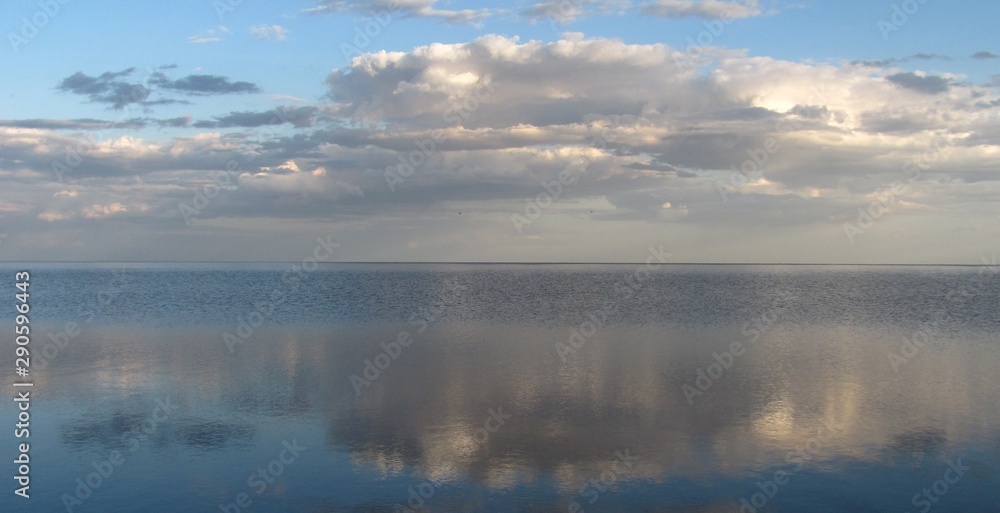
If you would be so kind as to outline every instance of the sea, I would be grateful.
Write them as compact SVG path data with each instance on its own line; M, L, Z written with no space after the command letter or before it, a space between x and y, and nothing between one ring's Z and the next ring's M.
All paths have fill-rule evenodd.
M2 512L686 512L1000 512L1000 266L961 266L369 264L226 263L222 264L5 264L0 265L3 277L0 430ZM26 347L31 362L19 361L16 347Z

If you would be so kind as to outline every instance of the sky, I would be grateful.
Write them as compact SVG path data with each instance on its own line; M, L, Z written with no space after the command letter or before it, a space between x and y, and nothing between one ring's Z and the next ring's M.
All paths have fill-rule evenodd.
M1000 42L994 32L1000 5L988 0L522 0L506 4L453 0L180 0L169 2L45 0L0 5L0 261L299 261L313 255L320 241L339 243L329 260L388 262L643 262L654 252L678 263L914 263L979 264L996 256L1000 235Z

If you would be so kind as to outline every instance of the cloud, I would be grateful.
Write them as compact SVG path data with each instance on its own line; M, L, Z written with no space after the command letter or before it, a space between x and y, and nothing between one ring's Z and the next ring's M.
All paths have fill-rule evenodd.
M622 13L631 6L631 2L623 0L540 0L518 13L523 18L533 21L548 20L560 23L568 23L595 13L606 14Z
M327 177L327 171L322 167L316 167L312 172L303 172L294 161L290 160L278 166L272 167L261 167L259 172L251 173L244 173L239 176L239 185L254 193L267 194L279 194L287 196L306 198L321 198L325 200L335 200L347 196L363 197L364 193L361 188L338 179L331 179Z
M911 56L906 59L927 60L951 60L951 58L947 56L938 54L928 53L918 53Z
M217 42L222 40L222 36L230 32L228 28L224 26L219 26L218 28L206 30L199 34L188 37L187 41L191 43L198 44Z
M734 19L754 17L763 14L757 0L730 1L726 0L657 0L640 5L642 10L647 14L671 19L682 18L723 19Z
M147 123L144 119L136 118L118 121L111 121L87 118L83 119L62 120L44 119L0 120L0 127L25 128L55 130L91 130L114 129L136 129L145 127Z
M851 65L858 66L864 66L882 68L887 68L911 61L916 60L940 60L951 61L952 57L938 54L919 53L911 55L897 58L890 58L878 60L861 61L857 60L851 62Z
M255 93L262 92L256 84L240 81L231 83L227 77L212 75L192 75L176 80L169 80L162 72L151 76L151 84L163 89L172 90L194 95L234 94Z
M986 51L981 51L972 55L973 58L978 59L995 59L1000 58L1000 56L990 52Z
M250 27L250 33L255 37L267 41L283 41L287 39L288 31L287 29L279 25L268 25L263 24Z
M98 76L94 77L78 72L62 80L57 86L58 90L75 94L88 96L90 101L96 103L105 103L116 109L120 109L131 104L147 105L154 101L149 100L151 91L144 84L128 82L121 79L131 75L135 72L136 68L129 68L119 72L106 72Z
M75 121L78 131L99 120L15 120L0 124L0 185L24 200L26 223L159 223L174 227L183 221L177 208L234 161L240 166L229 178L240 186L218 195L200 217L204 223L258 231L261 219L344 220L345 231L357 226L429 230L461 209L472 223L477 211L502 224L567 169L574 179L534 229L555 241L548 228L606 223L615 234L626 227L677 229L773 227L776 233L808 226L835 231L882 187L904 178L903 166L921 161L925 179L902 193L894 217L932 208L959 214L989 207L983 184L996 183L993 161L1000 139L995 120L1000 108L1000 90L950 79L833 63L793 62L732 52L716 54L710 66L699 71L677 63L682 50L661 44L634 44L570 33L551 43L491 35L462 43L426 45L399 52L374 51L360 55L326 77L328 103L226 113L192 123L189 117L166 119L140 118L148 126L176 124L210 131L184 137L145 139L104 135L84 152L62 184L52 181L52 166L85 139L64 131ZM153 100L188 93L159 86L169 78L148 81ZM80 84L78 95L103 94L109 85ZM405 173L407 178L390 190L386 172ZM133 83L133 75L119 72L101 80ZM54 196L62 190L78 191L78 197ZM240 130L280 125L289 130ZM220 87L197 90L232 90L228 79ZM510 234L509 223L492 230ZM29 183L39 192L22 195ZM368 117L377 123L350 123Z
M887 75L886 80L901 87L926 94L937 94L947 92L950 87L950 83L947 79L937 76L923 76L910 72Z
M207 36L201 36L195 35L197 36L190 36L187 41L194 44L201 44L221 41L221 38L217 37Z
M303 107L291 107L279 108L261 112L232 112L227 115L217 117L211 121L201 121L194 123L195 127L201 128L256 127L289 123L298 128L311 127L315 121L318 108L313 106L305 106Z
M119 202L116 202L105 205L95 204L83 209L82 214L85 218L92 219L100 218L128 211L128 207Z
M164 127L180 128L187 127L191 125L191 118L188 114L180 117L164 119L154 120L157 125Z
M255 93L260 92L259 86L248 82L231 82L226 77L210 75L190 75L173 81L161 70L170 68L161 67L147 70L138 81L134 78L137 68L130 68L117 72L106 72L95 77L78 72L60 81L56 86L59 91L86 96L90 102L107 104L111 108L119 110L132 105L147 107L161 105L189 103L184 100L168 97L167 93L176 92L193 95Z
M469 24L476 25L495 14L494 10L484 8L480 9L449 10L439 9L435 7L439 0L318 0L316 6L305 11L309 14L324 14L338 12L353 12L376 16L398 16L406 18L424 18L437 19L447 24Z

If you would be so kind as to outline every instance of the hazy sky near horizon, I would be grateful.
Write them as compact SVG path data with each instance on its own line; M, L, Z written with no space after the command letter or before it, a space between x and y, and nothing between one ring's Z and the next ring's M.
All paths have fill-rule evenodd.
M299 260L312 254L318 237L339 242L333 261L645 261L649 247L664 247L674 262L977 263L997 252L1000 232L1000 48L994 31L1000 5L987 0L956 2L937 0L525 0L501 5L462 0L182 0L170 2L6 1L0 9L0 99L0 261L100 260L105 261Z

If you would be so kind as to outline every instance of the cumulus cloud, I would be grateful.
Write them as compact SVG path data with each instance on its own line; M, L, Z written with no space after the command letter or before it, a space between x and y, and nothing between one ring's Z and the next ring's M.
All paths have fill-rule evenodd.
M844 182L843 170L859 175L887 175L903 167L906 158L944 132L981 131L989 124L988 115L952 116L949 111L970 109L966 99L974 91L941 78L902 73L881 76L856 67L794 63L765 58L732 56L721 59L706 77L675 63L676 50L663 45L630 45L614 40L572 38L548 44L489 35L469 43L421 47L409 52L379 52L356 57L348 68L332 72L327 83L340 111L348 115L368 114L373 108L391 129L362 137L330 133L314 140L349 144L370 144L398 151L438 130L443 139L435 146L444 153L427 167L440 170L446 158L475 160L475 165L452 167L460 172L489 169L495 163L495 178L512 169L487 150L552 145L579 146L598 142L616 152L609 156L614 171L603 179L624 175L638 163L628 161L644 154L646 165L682 172L674 177L707 176L742 164L771 137L790 143L767 164L769 186L755 193L783 190L822 190ZM896 93L897 86L947 98L949 107ZM610 123L622 126L604 141L596 135ZM864 134L898 134L895 141L870 137Z
M317 167L310 172L303 172L294 161L288 161L278 166L270 167L261 167L258 172L240 174L239 179L239 184L252 192L268 194L279 194L287 196L312 197L327 200L335 200L347 195L361 197L365 196L361 188L338 179L327 176L327 170L322 167Z
M916 212L988 209L982 183L995 183L995 156L1000 140L996 122L1000 91L949 78L847 64L786 61L734 52L718 53L709 67L700 70L684 65L681 50L660 44L643 45L566 33L560 41L542 42L492 35L461 43L420 46L404 52L368 52L326 76L328 104L232 112L192 123L188 117L144 121L212 130L184 137L146 139L107 135L81 149L81 158L61 184L51 180L52 163L65 160L67 146L76 148L82 141L62 128L76 122L80 130L96 120L11 120L0 124L0 183L4 186L33 182L50 184L25 215L37 223L127 222L140 218L180 224L177 207L234 162L239 166L227 178L237 186L216 197L200 218L220 223L239 218L392 219L414 224L432 213L477 212L513 214L566 171L572 178L546 218L569 224L580 218L607 223L664 223L673 226L824 226L835 230L883 187L905 177L902 170L919 162L924 178L901 193L892 215L907 216ZM105 94L111 81L133 82L129 75L111 75L77 94ZM280 125L283 129L252 134L234 129ZM391 173L404 179L390 186ZM156 87L159 94L181 91ZM377 123L350 123L371 117Z

